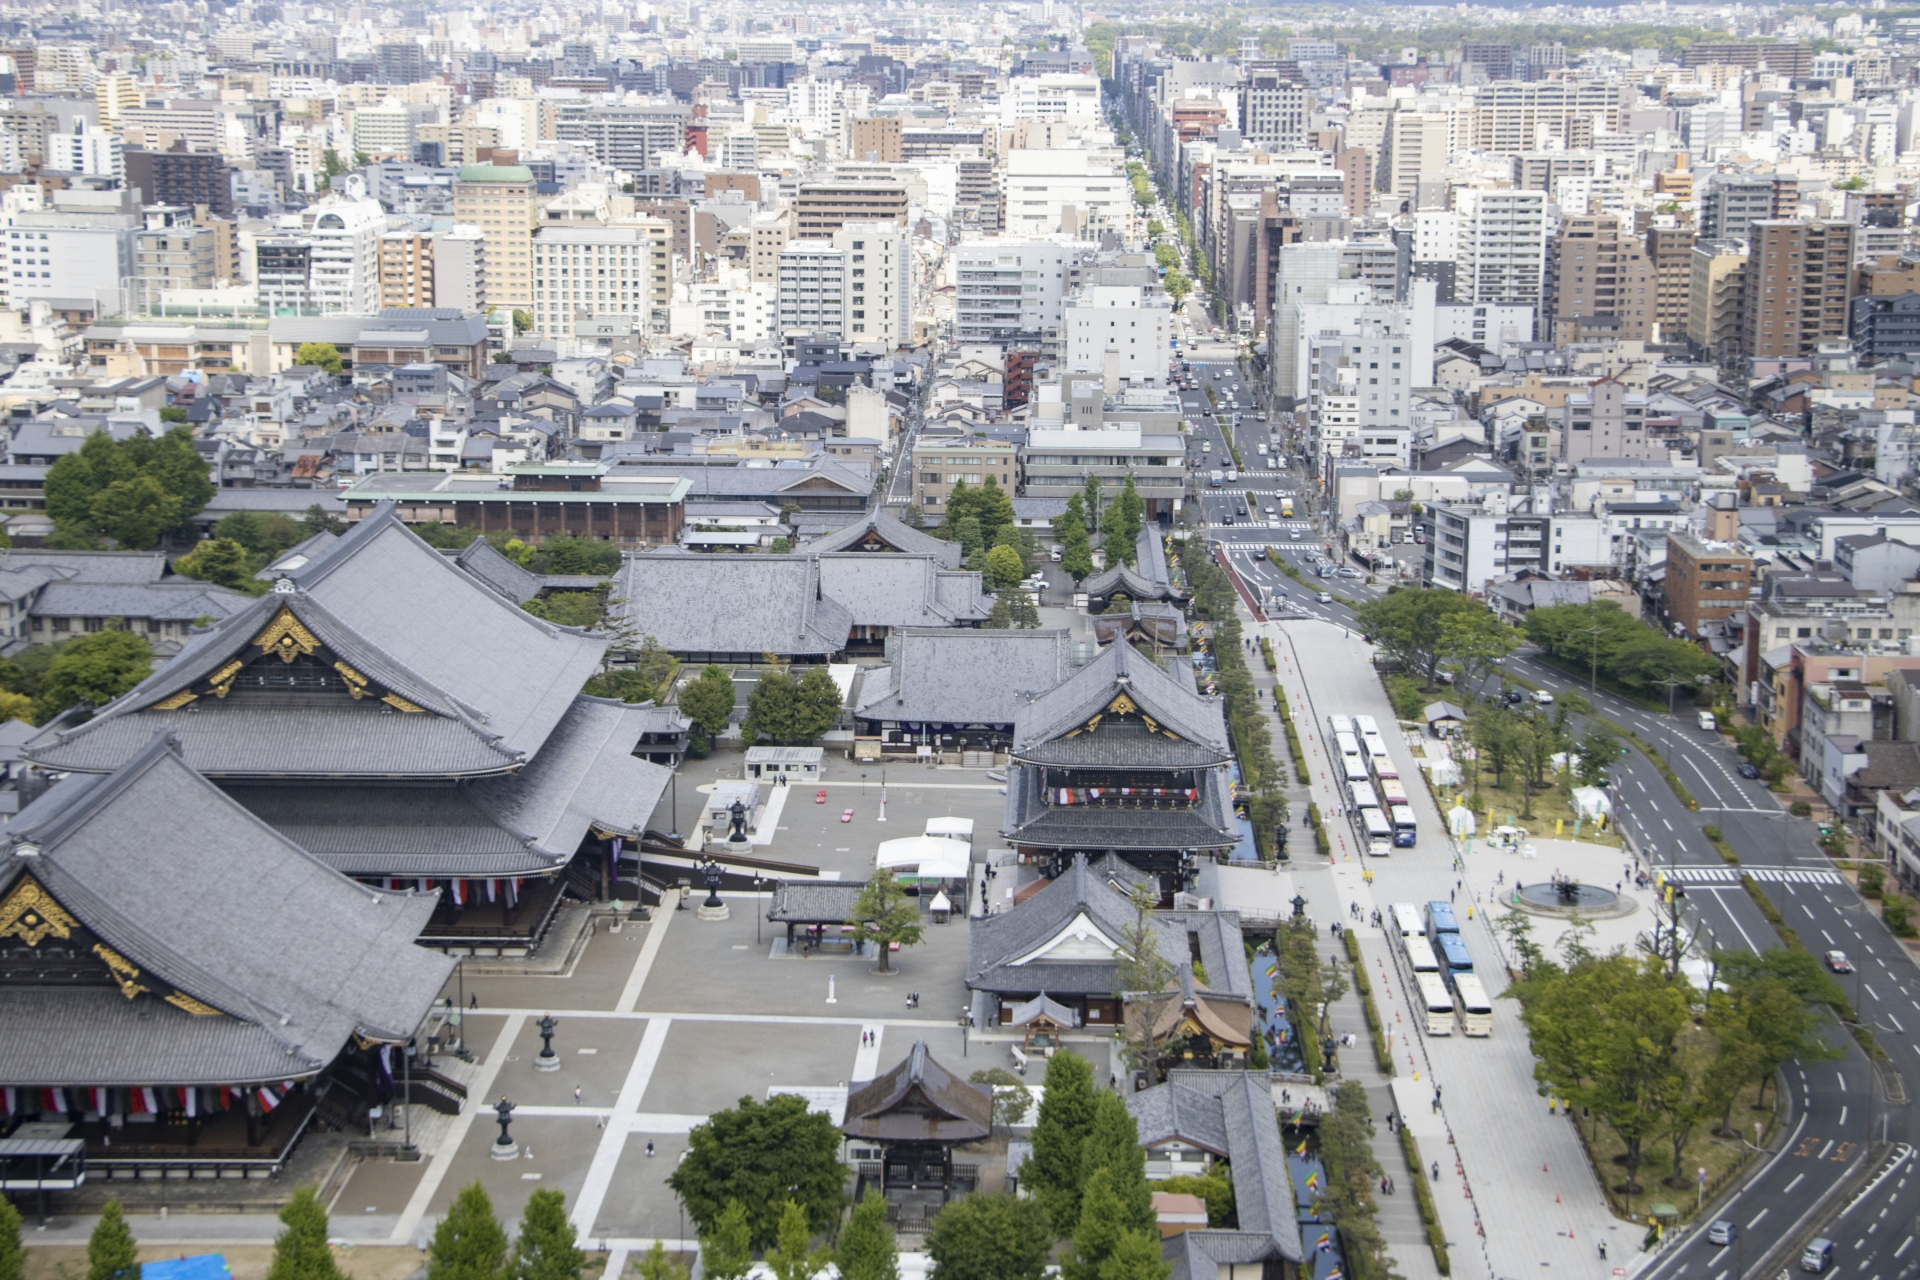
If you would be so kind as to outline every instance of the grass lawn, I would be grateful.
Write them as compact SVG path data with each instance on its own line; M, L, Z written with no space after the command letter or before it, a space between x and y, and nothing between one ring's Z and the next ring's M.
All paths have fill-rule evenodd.
M1579 1125L1583 1144L1613 1211L1643 1221L1653 1203L1668 1203L1679 1209L1679 1218L1667 1221L1669 1227L1695 1217L1703 1200L1710 1200L1758 1154L1750 1146L1755 1121L1764 1124L1763 1135L1770 1138L1779 1113L1775 1106L1777 1089L1768 1090L1766 1110L1753 1110L1759 1087L1753 1084L1741 1092L1730 1113L1735 1126L1743 1127L1742 1142L1714 1135L1709 1122L1698 1125L1683 1152L1678 1187L1666 1181L1672 1175L1670 1142L1664 1139L1650 1140L1643 1145L1643 1163L1636 1174L1640 1190L1629 1196L1617 1189L1625 1183L1624 1168L1616 1159L1625 1150L1608 1126L1590 1122ZM1708 1172L1703 1195L1698 1188L1697 1171L1703 1166Z
M1467 790L1468 805L1475 813L1479 831L1483 837L1492 827L1508 823L1510 814L1512 823L1536 837L1574 839L1575 816L1567 788L1556 783L1532 795L1532 817L1524 816L1526 799L1522 791L1519 771L1510 767L1505 776L1505 786L1495 787L1491 772L1482 771L1477 802ZM1599 833L1591 820L1582 822L1578 839L1616 847L1620 846L1620 839L1611 829ZM1451 807L1451 800L1442 800L1442 812ZM1556 831L1556 821L1563 825Z

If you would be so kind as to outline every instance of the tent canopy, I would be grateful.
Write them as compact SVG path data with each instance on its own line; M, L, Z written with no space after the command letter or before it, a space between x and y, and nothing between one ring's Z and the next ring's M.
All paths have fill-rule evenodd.
M878 846L876 865L880 868L913 873L923 878L942 879L962 879L966 877L970 860L970 847L958 840L935 836L918 836L885 841Z

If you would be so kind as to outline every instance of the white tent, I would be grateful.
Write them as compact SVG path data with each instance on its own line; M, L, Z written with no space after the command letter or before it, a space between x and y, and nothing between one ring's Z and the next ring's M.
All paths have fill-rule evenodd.
M974 820L970 818L952 817L928 818L925 828L925 835L931 837L940 837L964 842L970 847L972 843L974 830Z
M1595 787L1575 787L1571 793L1571 800L1575 813L1583 819L1590 819L1603 815L1611 815L1612 809L1611 800L1603 789Z
M1456 838L1472 837L1475 833L1477 824L1474 814L1463 805L1457 805L1448 812L1449 831Z
M876 866L881 869L917 875L924 879L963 879L967 876L970 859L970 847L958 840L934 836L920 836L903 838L882 842L878 847Z

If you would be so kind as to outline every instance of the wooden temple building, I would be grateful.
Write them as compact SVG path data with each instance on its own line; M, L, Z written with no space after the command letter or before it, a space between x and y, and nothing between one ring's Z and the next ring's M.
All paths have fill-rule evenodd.
M1025 859L1059 875L1077 854L1114 854L1154 878L1164 898L1185 883L1199 858L1231 849L1238 839L1228 765L1232 756L1220 700L1204 697L1135 649L1129 641L1118 638L1085 667L1020 709L1014 728L1003 834Z
M1008 910L970 921L967 979L976 1026L1022 1027L1043 1012L1054 1034L1070 1028L1118 1030L1123 1020L1117 969L1136 917L1129 890L1146 882L1146 875L1112 854L1092 862L1077 854L1065 872ZM1237 913L1193 910L1152 911L1156 953L1174 969L1177 994L1170 986L1155 1032L1164 1045L1164 1063L1244 1066L1253 1014L1253 987Z
M584 897L606 897L624 848L630 861L671 772L641 757L656 752L662 711L584 695L581 685L601 668L610 638L550 623L521 609L513 597L422 542L383 503L342 536L319 534L270 565L272 592L191 638L172 661L90 719L58 718L24 748L25 758L48 771L105 774L120 768L163 731L176 734L184 762L261 821L333 869L370 885L432 893L439 902L421 937L429 944L481 954L524 954L538 946L570 878Z
M58 1145L84 1141L89 1176L268 1176L318 1114L342 1125L361 1124L412 1075L400 1061L454 966L449 955L414 945L437 905L434 894L358 884L282 835L186 763L183 736L160 730L108 771L70 774L36 797L8 824L0 850L0 1138L21 1134Z
M934 1212L948 1200L977 1188L977 1166L954 1160L953 1147L987 1138L992 1132L992 1089L958 1078L932 1058L924 1041L916 1041L907 1057L895 1067L849 1093L842 1126L860 1182L855 1191L856 1203L869 1188L879 1190L896 1206L913 1203Z

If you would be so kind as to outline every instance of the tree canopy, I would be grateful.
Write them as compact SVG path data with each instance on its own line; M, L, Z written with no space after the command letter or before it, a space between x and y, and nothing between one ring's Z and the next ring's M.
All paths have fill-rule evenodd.
M841 1280L898 1280L898 1257L894 1231L887 1219L887 1201L877 1190L869 1189L864 1197L853 1209L838 1238L834 1258Z
M346 1280L335 1260L328 1238L328 1216L314 1185L299 1186L278 1216L286 1229L276 1238L267 1280Z
M135 1240L124 1218L120 1201L114 1199L107 1202L90 1236L87 1247L88 1263L85 1280L140 1280L141 1269Z
M907 948L921 941L923 929L919 907L907 895L895 876L885 869L878 869L855 900L851 915L856 940L876 942L880 954L879 973L891 972L890 950L893 943Z
M164 537L185 531L190 520L215 494L207 460L194 449L191 430L179 426L156 438L140 432L123 441L116 441L104 431L93 432L77 451L61 457L49 469L45 483L46 509L57 530L48 544L71 549L93 549L102 538L112 538L120 548L142 550L156 547Z
M19 1213L8 1200L0 1197L0 1280L24 1280L25 1258L20 1232L21 1220Z
M691 1131L686 1156L667 1180L703 1233L712 1233L729 1201L737 1201L747 1213L752 1248L764 1249L777 1243L781 1206L791 1198L803 1208L812 1231L824 1232L837 1220L842 1203L845 1169L839 1159L840 1135L829 1116L808 1111L806 1100L794 1095L778 1095L762 1103L747 1095L733 1109L717 1112Z
M1082 1175L1082 1148L1094 1122L1095 1106L1090 1063L1078 1054L1065 1049L1048 1060L1042 1100L1031 1136L1032 1148L1020 1170L1020 1184L1041 1209L1054 1234L1068 1237L1079 1224Z
M491 1201L481 1184L476 1181L462 1188L447 1213L437 1225L429 1248L426 1280L510 1280L509 1250L507 1234L495 1215Z
M1045 1212L1035 1200L975 1193L947 1204L934 1219L926 1242L937 1280L1042 1280L1050 1261L1052 1241Z
M42 724L64 710L83 703L98 709L132 688L152 672L152 651L144 638L123 630L105 630L73 638L54 649L34 709L37 721Z
M343 370L343 359L335 344L328 342L309 342L298 345L294 359L295 366L320 368L332 376L339 376Z
M577 1245L577 1230L566 1214L564 1193L557 1189L545 1188L533 1192L524 1210L511 1266L512 1280L578 1280L587 1256Z
M809 665L797 679L782 665L762 675L749 695L743 733L749 745L765 739L780 745L800 745L814 742L832 726L842 707L840 691L824 666Z
M751 1231L745 1209L738 1200L728 1200L709 1230L700 1237L700 1252L704 1274L715 1280L741 1280L751 1269L753 1263Z
M1486 612L1485 606L1444 588L1409 588L1393 590L1355 610L1356 624L1385 655L1397 660L1431 685L1437 677L1440 663L1447 657L1447 621Z
M726 729L737 700L736 689L728 670L715 664L707 664L698 675L680 688L677 701L680 710L693 722L690 734L690 749L697 749L697 755L705 755L713 740Z
M1534 610L1526 619L1526 634L1537 646L1576 669L1597 673L1638 691L1648 692L1669 678L1690 685L1699 677L1717 675L1721 664L1694 643L1665 636L1639 621L1610 600L1583 605L1558 605Z

